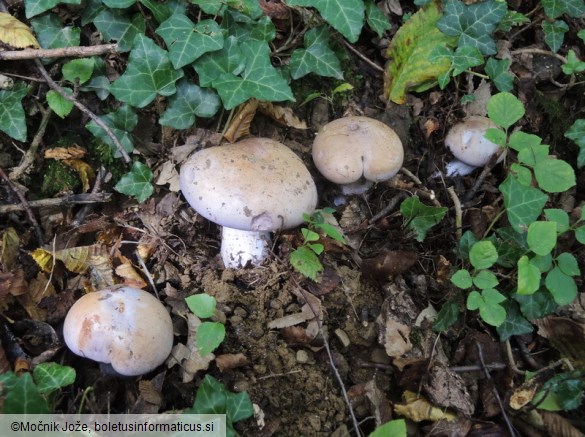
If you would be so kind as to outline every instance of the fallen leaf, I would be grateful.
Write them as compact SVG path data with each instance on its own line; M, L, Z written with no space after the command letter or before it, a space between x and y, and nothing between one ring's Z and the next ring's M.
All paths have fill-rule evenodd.
M402 323L388 316L383 323L379 317L377 320L380 326L379 341L384 347L388 356L393 358L397 358L412 350L413 346L409 339L411 330L409 326Z
M179 173L176 168L176 165L170 161L166 161L157 169L158 173L158 176L155 182L158 185L162 185L169 184L169 190L173 192L180 192Z
M231 143L235 142L240 138L249 134L250 132L250 126L258 108L258 101L255 99L251 99L239 106L228 127L228 128L224 134L224 138Z
M227 354L217 355L215 360L216 364L221 372L225 372L226 370L230 370L235 368L244 366L249 364L250 362L246 356L242 353L238 353L236 354Z
M67 159L62 162L70 167L74 169L80 178L82 184L82 188L83 192L88 192L92 183L95 179L95 172L93 168L87 163L81 160L77 159Z
M142 288L146 287L147 283L135 269L130 260L125 257L121 257L122 263L115 268L115 273L123 279L123 283L126 285L138 288Z
M47 160L47 158L59 160L76 159L80 159L86 156L87 152L84 148L75 144L69 147L58 147L45 150L44 156Z
M405 417L415 422L419 422L428 420L433 421L444 420L451 421L455 420L457 416L455 414L445 411L444 409L433 406L429 401L413 392L407 390L403 394L404 404L395 404L394 409L396 413Z
M435 365L430 369L428 382L424 387L427 394L430 400L433 404L443 408L454 409L469 417L474 413L474 403L466 387L465 382L461 376L445 367L440 365Z
M289 127L301 130L305 130L308 129L306 122L298 118L290 107L285 107L268 102L263 101L259 103L258 109L264 114L268 116L280 124Z
M538 334L543 337L549 340L552 345L560 352L562 356L572 361L574 366L581 369L585 369L585 324L574 321L568 318L551 316L532 321L538 326Z
M388 280L390 277L402 274L409 270L417 261L418 257L416 252L399 250L383 250L376 257L368 259L364 259L362 263L362 272L365 278L376 280Z
M0 262L6 270L11 270L18 265L18 259L20 239L15 229L10 227L0 233L1 244L0 251Z
M19 49L28 48L40 48L39 44L29 27L9 14L8 13L0 12L0 42L12 47Z

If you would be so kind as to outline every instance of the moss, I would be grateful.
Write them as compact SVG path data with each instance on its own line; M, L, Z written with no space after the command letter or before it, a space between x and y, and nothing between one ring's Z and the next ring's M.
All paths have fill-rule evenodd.
M73 169L59 161L51 159L47 164L44 171L41 189L44 196L53 196L58 193L67 192L73 192L81 187L81 182L75 171Z
M102 165L113 175L110 184L115 185L119 180L127 171L127 169L122 159L114 157L114 154L111 146L95 138L87 147L88 154L87 159L96 171Z

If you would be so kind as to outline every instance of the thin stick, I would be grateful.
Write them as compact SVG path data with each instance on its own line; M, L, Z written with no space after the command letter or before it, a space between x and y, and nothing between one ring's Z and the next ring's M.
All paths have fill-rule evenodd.
M131 162L130 156L124 149L122 145L111 129L95 114L79 101L65 92L66 91L52 79L39 59L34 59L35 63L40 73L45 79L50 87L58 93L65 99L71 102L79 109L93 120L98 126L102 128L111 139L127 164Z
M498 162L501 156L503 155L505 160L505 155L507 150L503 148L499 148L497 152L492 156L488 162L484 167L481 173L475 182L472 188L469 190L464 198L464 202L466 203L471 201L481 186L488 175Z
M447 191L451 198L453 202L455 210L455 217L456 235L458 241L462 238L462 209L461 204L453 187L452 186L447 189Z
M112 195L111 193L82 193L84 194L67 195L67 196L29 201L26 207L21 204L0 205L0 214L6 214L16 212L25 211L27 207L32 209L46 207L55 207L62 206L66 207L78 204L85 204L104 203L109 201Z
M370 224L369 228L370 227L374 226L374 223L391 212L391 211L395 209L399 202L406 197L406 193L400 192L390 200L386 207L385 207L375 215L369 220Z
M84 57L97 56L118 51L117 50L117 44L104 44L106 45L65 47L67 48L48 49L27 49L11 51L0 51L0 60L20 60L46 58L77 57Z
M345 46L347 48L354 54L367 64L369 65L376 70L383 73L384 72L383 68L366 57L346 41L342 39L341 41Z
M548 56L555 57L564 63L567 63L567 58L557 53L550 51L542 49L534 48L521 48L516 50L515 50L510 53L511 55L526 54L538 54Z
M93 207L90 203L81 208L76 214L73 219L71 225L74 227L80 226ZM99 170L95 181L90 194L96 195L100 195L99 191L101 190L101 187L107 173L104 166L102 165ZM107 198L111 197L111 195Z
M5 180L8 186L17 196L22 204L22 206L27 215L28 220L33 227L38 241L38 245L42 246L44 242L44 238L43 233L25 197L20 191L8 177L0 166L0 177Z

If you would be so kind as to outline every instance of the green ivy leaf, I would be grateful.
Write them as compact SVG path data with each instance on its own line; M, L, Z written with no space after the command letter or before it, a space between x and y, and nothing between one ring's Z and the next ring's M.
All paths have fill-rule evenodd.
M188 296L185 301L188 307L197 317L202 318L211 318L215 313L217 303L215 298L205 293Z
M576 258L573 254L566 252L562 252L555 260L557 265L561 271L565 274L569 276L580 276L580 271L579 266Z
M226 414L227 406L227 396L228 392L224 386L216 379L207 373L197 391L196 396L192 409L187 411L188 413L195 414Z
M579 169L583 168L585 165L585 119L577 119L573 124L565 133L565 137L569 138L576 143L580 150L577 161L577 165Z
M206 14L214 16L217 15L223 17L228 7L232 8L253 19L259 18L263 13L262 9L260 8L257 0L190 0L190 2L199 6Z
M550 18L556 18L561 15L566 13L568 15L574 18L578 18L582 17L585 12L585 5L582 0L542 0L541 2L544 9L546 15Z
M144 18L139 12L130 18L124 11L105 9L96 16L93 22L102 35L105 41L117 41L117 50L123 53L131 50L136 36L145 32L146 26Z
M481 291L481 295L478 291L473 291L468 295L467 308L471 310L479 309L480 317L488 324L494 326L499 326L506 320L506 312L501 303L506 301L506 297L496 290L494 289L486 289Z
M456 49L453 54L452 60L453 76L456 76L473 67L483 64L484 60L482 55L480 51L476 47L468 46L463 46Z
M515 302L509 300L503 304L503 305L507 315L503 323L496 328L502 342L515 335L521 335L529 333L533 331L533 327L531 323L522 316Z
M237 422L246 419L250 417L254 414L254 410L253 405L247 393L245 392L238 393L234 393L228 392L227 395L226 416L229 417L232 422Z
M212 352L222 343L225 338L225 328L224 324L217 322L202 322L197 328L197 333L196 338L197 348L201 356L203 357Z
M527 148L535 147L540 146L542 141L540 137L536 135L526 133L522 131L515 131L510 135L508 143L509 147L519 152Z
M564 35L569 29L568 25L562 20L558 20L552 23L545 20L542 23L542 28L545 35L544 39L553 52L557 52L562 45L564 39Z
M316 253L306 246L301 246L290 253L290 263L295 270L314 281L318 281L318 274L323 271L323 267Z
M518 160L522 163L527 165L533 167L538 163L545 161L549 159L549 151L550 147L546 145L540 144L538 145L532 145L523 149L519 151L518 156Z
M102 1L106 6L110 8L114 8L125 9L135 4L137 0L102 0Z
M437 23L438 28L445 34L459 38L458 46L471 46L480 50L483 55L491 55L496 53L496 48L495 43L491 35L500 21L504 18L508 7L505 3L494 0L488 0L476 3L470 5L466 5L459 0L447 0L444 7L443 17Z
M362 0L287 0L286 3L290 6L313 7L317 9L325 21L327 21L331 26L342 34L349 42L354 43L357 41L362 29L364 21L365 7Z
M158 94L164 96L170 96L176 92L175 82L183 76L183 71L173 69L166 51L157 46L153 41L142 34L138 34L134 41L127 68L123 75L110 85L110 92L118 99L136 107L141 108L152 102Z
M41 395L36 385L33 381L32 376L27 372L13 380L13 384L5 395L3 403L3 414L47 414L51 413L47 400Z
M571 48L568 52L566 57L567 59L566 63L562 65L562 69L565 74L569 75L577 73L581 73L585 71L585 63L578 58L577 57L575 52Z
M541 272L538 267L532 264L527 256L523 256L518 260L517 267L518 265L517 293L521 295L530 295L537 291L540 287Z
M454 273L451 278L451 282L459 288L464 289L468 289L473 285L473 281L471 276L468 270L462 269Z
M516 11L508 10L505 16L502 20L498 25L498 29L504 32L509 32L512 28L512 27L521 25L529 23L530 19L525 15Z
M495 288L499 284L499 280L497 278L495 274L487 270L480 270L473 278L473 284L478 288L482 290L490 288Z
M554 267L547 275L545 279L545 284L547 288L553 296L556 303L561 306L568 305L574 300L577 295L577 287L574 279L570 276L565 274L559 267Z
M154 191L154 188L151 182L153 178L153 174L149 167L139 161L135 161L130 172L124 175L115 186L114 189L120 193L135 197L138 202L143 202L151 196Z
M75 59L68 62L63 65L62 70L63 78L71 83L75 83L76 80L79 80L79 84L83 84L87 82L91 77L93 73L95 62L93 58L81 58L79 59Z
M38 388L40 394L48 394L56 390L74 383L76 376L76 371L72 367L64 366L54 362L49 362L45 363L41 363L34 368L33 375L33 379Z
M488 240L484 240L476 243L471 247L469 254L470 262L474 268L479 269L485 269L489 268L494 265L498 258L498 254L497 250L492 242Z
M509 68L511 64L511 60L508 59L500 60L490 57L487 61L485 67L485 71L496 87L501 92L508 92L512 90L514 77L509 71Z
M541 318L554 313L558 308L558 306L549 292L541 288L536 292L530 295L525 295L515 294L512 296L520 305L520 310L525 317L531 320Z
M66 117L70 113L73 108L73 102L64 98L60 94L53 90L49 90L46 95L46 99L49 106L58 116L62 118ZM68 95L73 95L73 90L64 86L63 89Z
M578 227L580 228L575 229L575 237L581 244L585 244L585 226Z
M517 97L510 93L502 92L491 97L487 104L488 117L496 124L505 129L507 129L523 117L525 110L523 105Z
M535 221L541 213L544 206L548 200L548 196L541 191L535 188L523 185L512 176L508 176L504 182L498 186L504 197L504 203L510 223L516 231L522 233L527 231L529 224Z
M139 119L130 106L124 105L118 109L118 110L99 117L112 131L118 139L126 152L130 153L134 149L132 138L129 133L134 129ZM115 158L121 155L109 136L105 131L92 120L85 127L96 137L111 147Z
M29 88L23 85L22 82L17 82L11 90L0 90L0 130L8 135L18 141L26 141L27 135L26 116L21 101L29 91Z
M370 0L366 0L365 4L366 12L366 22L375 33L381 38L386 31L390 30L392 26L385 14L382 11L374 1Z
M68 26L63 27L61 22L56 14L48 14L30 20L38 41L42 48L47 49L68 47L75 46L79 46L80 42L80 29L76 27Z
M202 20L195 25L189 18L182 14L173 14L170 18L162 23L156 31L164 40L169 50L169 57L173 65L176 69L180 68L193 62L205 53L212 52L222 49L224 40L223 35L219 26L214 20Z
M298 49L294 51L290 59L291 77L295 80L310 73L315 73L321 76L328 77L332 77L340 80L343 79L343 74L339 60L336 55L329 47L328 42L330 38L328 29L325 25L309 30L304 36L305 49Z
M53 8L59 4L63 4L80 5L82 0L28 0L24 2L25 10L25 14L27 18L30 18L43 13Z
M212 85L213 81L224 74L229 73L236 75L240 74L244 69L246 65L246 61L239 44L238 39L234 36L229 36L224 42L224 48L216 52L205 54L194 62L194 67L199 76L199 84L203 87L208 87Z
M406 199L401 203L400 210L405 219L405 225L415 233L415 238L421 243L426 237L427 232L434 226L440 222L448 211L448 208L444 207L432 207L425 205L419 200L418 196L413 196L413 197Z
M561 234L569 230L570 223L569 221L569 217L568 213L561 209L544 209L544 213L547 220L556 223L556 230L557 234Z
M443 304L443 305L438 313L432 329L437 332L445 331L457 321L459 316L459 305L456 299L452 298Z
M532 401L532 403L540 409L548 411L565 411L577 409L581 404L585 387L582 374L578 372L565 372L555 376L545 382Z
M195 123L196 117L212 117L220 108L221 102L218 96L214 91L207 89L203 89L196 85L191 83L186 79L182 79L177 82L177 92L169 98L169 103L166 110L159 119L159 124L181 130L189 128Z
M149 9L155 19L158 23L162 23L170 17L172 13L169 5L160 3L154 0L139 0L140 3Z
M557 228L556 223L547 221L535 221L529 225L528 230L527 238L529 249L538 255L544 256L550 253L556 245L557 241Z
M528 187L532 185L533 176L531 170L517 163L513 163L510 167L510 173L523 185Z
M552 193L558 193L566 191L576 185L576 177L573 168L565 161L558 159L551 158L537 162L534 167L534 174L540 188L545 191Z
M407 437L407 430L406 423L404 419L395 419L387 422L377 427L368 437L385 437L389 436L396 437Z

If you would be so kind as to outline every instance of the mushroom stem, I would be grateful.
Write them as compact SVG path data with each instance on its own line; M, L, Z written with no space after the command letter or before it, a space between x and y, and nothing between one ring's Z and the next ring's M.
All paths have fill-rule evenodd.
M347 196L350 195L359 195L363 194L369 190L369 189L374 183L363 178L355 182L346 184L342 184L341 187L342 194Z
M266 259L269 254L268 248L271 240L270 232L262 231L244 231L224 226L222 230L221 256L226 268L236 268L245 267L249 261L252 265L259 265Z

